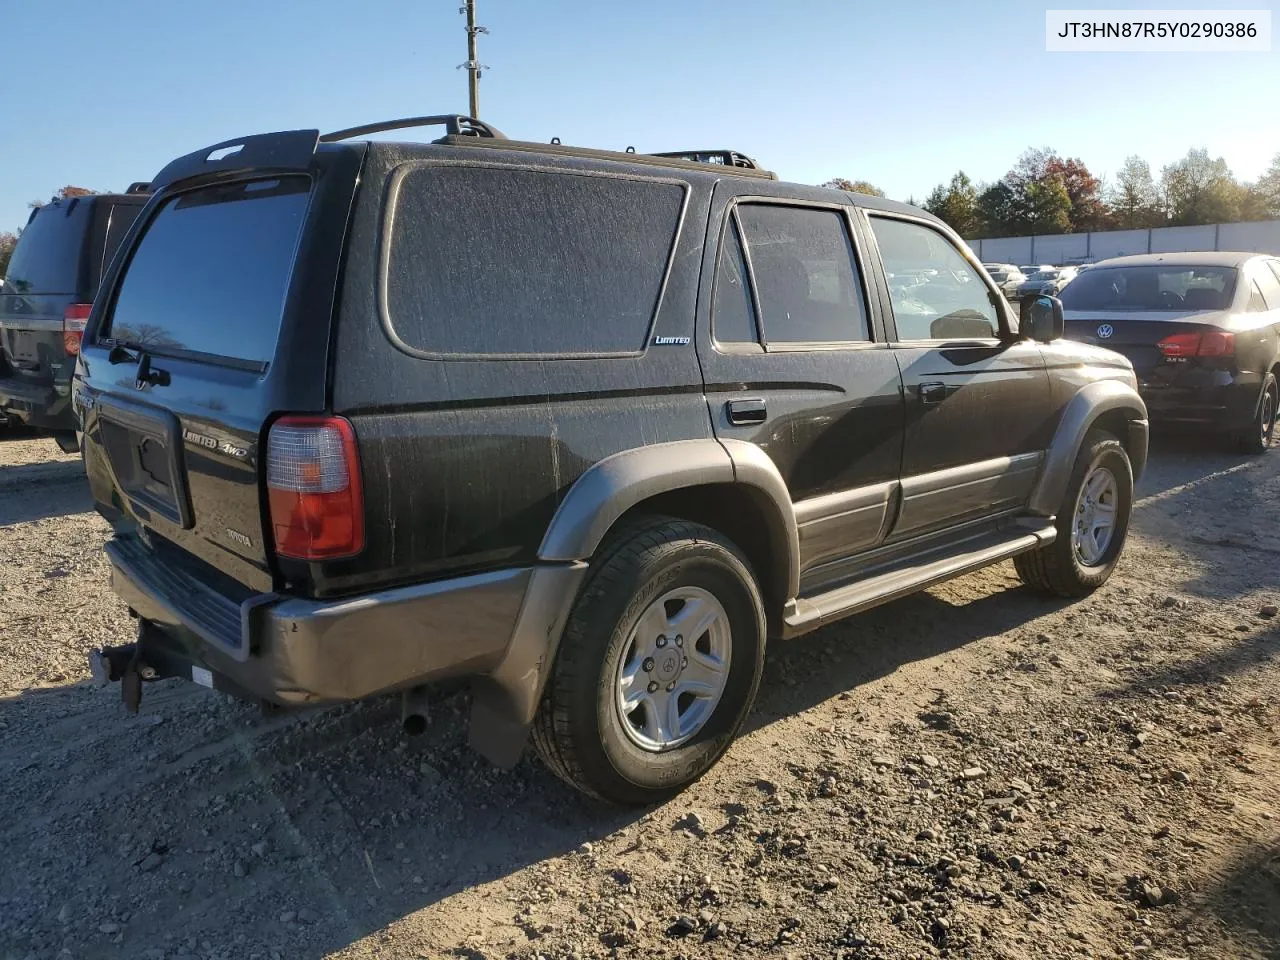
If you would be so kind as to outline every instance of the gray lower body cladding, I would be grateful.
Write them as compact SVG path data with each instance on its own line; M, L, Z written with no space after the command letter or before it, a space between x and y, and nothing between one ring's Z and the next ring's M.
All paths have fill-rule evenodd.
M122 536L108 544L113 590L142 618L166 637L165 672L190 677L190 666L202 666L224 682L214 686L247 696L287 706L321 705L358 699L453 677L492 675L497 683L513 685L511 700L521 703L529 669L539 673L544 657L541 648L530 656L524 645L540 631L520 628L522 612L531 607L567 611L585 566L560 567L571 574L559 576L544 566L513 568L377 592L346 600L317 601L263 594L236 603L157 560L135 537ZM539 597L529 586L537 582Z

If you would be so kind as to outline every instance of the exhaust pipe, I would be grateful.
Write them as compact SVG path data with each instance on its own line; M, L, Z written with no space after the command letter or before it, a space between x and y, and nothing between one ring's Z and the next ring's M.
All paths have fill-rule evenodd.
M410 736L418 736L424 733L428 725L429 719L429 704L426 686L419 686L404 691L402 695L402 725L405 733Z

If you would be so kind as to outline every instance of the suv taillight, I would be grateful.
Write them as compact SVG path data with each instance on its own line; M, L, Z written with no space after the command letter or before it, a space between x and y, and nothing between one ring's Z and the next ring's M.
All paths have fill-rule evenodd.
M1156 345L1165 358L1203 357L1219 357L1230 356L1235 354L1234 333L1218 330L1174 334L1159 341Z
M63 322L63 345L65 353L69 356L75 356L79 353L84 330L93 304L81 303L74 303L67 306L64 311Z
M277 554L305 561L347 557L359 553L364 545L363 501L359 458L354 432L349 421L339 417L287 416L275 422L268 433L266 459L267 492L271 527Z

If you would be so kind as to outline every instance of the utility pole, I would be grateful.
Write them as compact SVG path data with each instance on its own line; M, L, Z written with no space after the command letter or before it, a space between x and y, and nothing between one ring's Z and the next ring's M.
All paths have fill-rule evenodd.
M476 25L475 0L466 0L464 7L459 8L459 13L465 14L467 19L468 51L468 60L463 64L459 65L459 69L466 68L468 72L468 79L470 116L479 119L479 82L484 66L478 61L477 44L478 34L488 34L487 28Z

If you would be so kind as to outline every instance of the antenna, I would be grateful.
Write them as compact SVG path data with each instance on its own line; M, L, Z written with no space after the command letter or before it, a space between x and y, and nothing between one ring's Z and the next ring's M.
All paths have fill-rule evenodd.
M479 34L489 34L487 28L476 25L475 0L466 0L465 6L459 8L459 13L466 15L467 21L466 31L468 36L468 60L457 67L468 71L468 81L470 117L479 119L479 80L486 66L479 62L477 51L477 38Z

